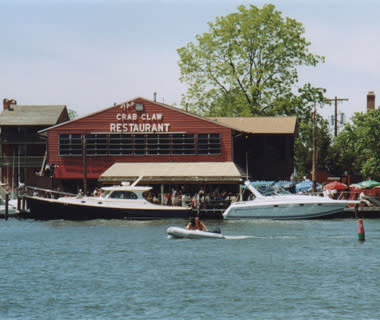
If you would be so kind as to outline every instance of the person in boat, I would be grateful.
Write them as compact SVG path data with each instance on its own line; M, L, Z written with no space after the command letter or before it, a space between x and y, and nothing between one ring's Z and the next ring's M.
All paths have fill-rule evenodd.
M190 221L189 222L186 227L186 230L197 230L196 221L195 222L195 217L191 217Z
M208 232L209 231L207 227L204 223L200 221L199 217L192 217L190 220L190 221L186 227L186 230L197 230L204 231Z
M204 223L200 221L199 217L196 217L195 219L196 229L201 231L205 231L207 232L209 231L207 227Z

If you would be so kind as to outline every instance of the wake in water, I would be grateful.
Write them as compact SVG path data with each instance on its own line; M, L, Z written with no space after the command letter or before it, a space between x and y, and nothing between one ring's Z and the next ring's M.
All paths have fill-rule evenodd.
M263 237L251 236L225 236L224 234L224 238L181 238L173 237L170 235L168 235L168 239L176 239L197 240L201 240L199 239L207 240L205 239L212 240L241 240L248 239L261 238Z
M225 236L225 239L228 240L238 240L249 239L260 238L262 237L253 236L249 236L244 235L240 236Z

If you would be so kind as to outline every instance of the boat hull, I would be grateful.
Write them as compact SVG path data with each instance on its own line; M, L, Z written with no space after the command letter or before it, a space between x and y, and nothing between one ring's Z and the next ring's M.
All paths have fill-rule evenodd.
M48 199L30 196L31 197L26 197L30 212L24 214L23 218L30 218L42 220L64 219L69 220L113 219L147 220L154 220L176 218L181 218L188 219L191 213L191 208L176 207L170 208L166 208L163 206L156 205L149 208L129 207L111 207L104 205L100 202L92 204L85 201L76 203L64 202L53 199Z
M167 234L172 237L175 238L197 239L204 239L208 238L209 239L222 239L226 238L222 234L218 233L208 232L197 230L187 230L183 228L175 227L169 227L167 230Z
M243 202L239 202L231 205L223 214L223 219L270 219L283 220L304 219L333 218L338 214L343 212L347 204L342 202L332 203L303 203L281 204L259 205L251 203L251 205Z

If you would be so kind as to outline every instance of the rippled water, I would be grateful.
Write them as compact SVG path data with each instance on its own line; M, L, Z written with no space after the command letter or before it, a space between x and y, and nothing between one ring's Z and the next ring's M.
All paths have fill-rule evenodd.
M0 319L379 319L380 283L380 220L363 220L367 238L363 244L358 241L356 220L308 221L206 221L209 227L220 227L225 235L233 236L234 240L178 240L168 239L165 231L170 225L183 226L186 222L181 220L152 222L108 221L101 220L85 222L16 220L0 221Z

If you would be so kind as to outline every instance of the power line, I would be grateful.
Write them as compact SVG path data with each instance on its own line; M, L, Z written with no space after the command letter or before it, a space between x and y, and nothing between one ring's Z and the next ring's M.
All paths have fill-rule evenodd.
M337 98L335 95L335 98L331 99L325 99L326 102L335 102L335 108L334 125L334 135L336 138L337 134L337 125L338 111L338 107L337 109L338 102L348 101L350 99L346 98Z

